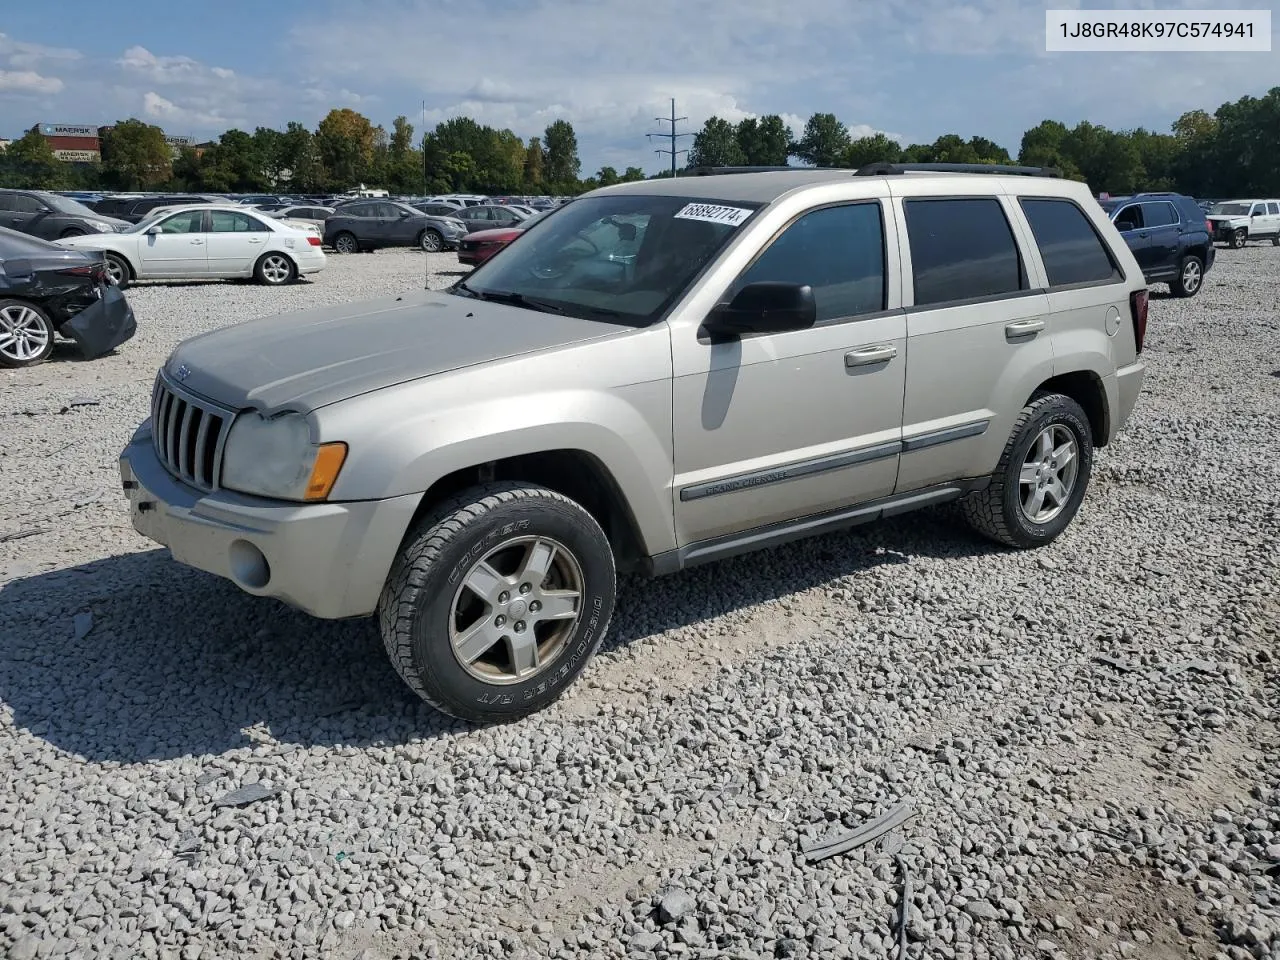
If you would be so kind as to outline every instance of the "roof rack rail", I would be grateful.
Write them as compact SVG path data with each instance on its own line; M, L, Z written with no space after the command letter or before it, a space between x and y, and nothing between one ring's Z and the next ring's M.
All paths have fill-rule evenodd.
M808 168L788 166L705 166L689 167L679 172L681 176L700 176L730 174L802 170Z
M1015 175L1061 178L1061 172L1058 168L997 164L967 163L892 163L883 161L865 165L855 171L854 176L876 176L900 174L910 172L968 173Z

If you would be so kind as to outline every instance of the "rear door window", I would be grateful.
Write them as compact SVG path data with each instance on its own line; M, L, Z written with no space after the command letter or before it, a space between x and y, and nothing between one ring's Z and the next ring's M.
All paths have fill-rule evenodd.
M1280 214L1280 202L1268 202L1267 209L1269 215L1276 215Z
M1141 204L1144 223L1146 227L1151 228L1176 224L1178 220L1176 212L1170 203L1163 201L1159 202L1149 202Z
M909 199L903 202L912 261L915 304L919 306L1016 294L1028 286L1013 232L998 199L985 198Z
M1123 275L1085 213L1073 201L1062 199L1021 198L1019 202L1030 225L1044 264L1051 289L1081 284L1104 283L1123 279Z

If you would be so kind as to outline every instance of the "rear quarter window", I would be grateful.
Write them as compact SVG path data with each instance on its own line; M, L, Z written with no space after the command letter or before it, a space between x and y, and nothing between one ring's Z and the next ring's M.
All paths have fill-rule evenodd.
M1019 203L1030 225L1045 267L1050 287L1055 288L1086 284L1106 283L1122 280L1124 275L1085 213L1072 200L1020 198Z

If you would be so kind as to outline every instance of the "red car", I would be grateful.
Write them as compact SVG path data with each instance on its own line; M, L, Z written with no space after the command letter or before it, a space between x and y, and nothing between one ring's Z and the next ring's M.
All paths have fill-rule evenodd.
M458 242L458 259L461 264L477 266L483 263L521 234L524 229L544 216L546 211L535 214L514 226L480 230L469 233Z

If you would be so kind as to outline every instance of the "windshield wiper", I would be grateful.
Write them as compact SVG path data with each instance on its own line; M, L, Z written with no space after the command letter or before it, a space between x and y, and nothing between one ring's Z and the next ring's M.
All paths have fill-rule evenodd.
M528 297L518 292L512 291L470 291L476 296L485 301L502 303L548 313L561 314L567 312L561 307L548 301Z

